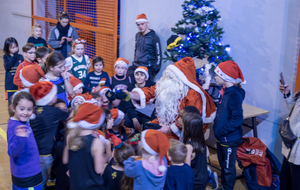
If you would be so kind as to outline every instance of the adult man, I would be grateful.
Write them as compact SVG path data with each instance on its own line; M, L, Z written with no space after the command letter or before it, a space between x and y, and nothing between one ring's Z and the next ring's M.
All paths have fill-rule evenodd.
M161 46L159 37L156 34L154 30L150 29L149 28L149 22L145 14L143 13L139 15L138 15L136 19L136 23L138 28L140 32L137 33L135 39L135 49L134 60L131 66L128 68L127 75L134 79L134 72L137 67L142 66L146 67L148 68L149 76L149 80L153 81L156 75L159 71L161 66Z
M204 124L210 123L214 120L216 112L215 106L211 98L205 90L197 83L196 79L194 62L192 58L188 57L180 60L173 65L169 65L164 72L162 77L157 81L156 85L149 88L134 88L130 94L133 104L138 108L143 108L150 99L156 98L156 105L157 121L152 121L162 125L161 131L167 134L171 138L178 138L182 133L177 124L177 120L180 112L183 107L193 105L200 111ZM206 130L206 124L204 127L204 133Z

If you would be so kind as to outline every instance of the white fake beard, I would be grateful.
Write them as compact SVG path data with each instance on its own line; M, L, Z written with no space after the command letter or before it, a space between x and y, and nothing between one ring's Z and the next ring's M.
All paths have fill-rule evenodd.
M185 98L188 92L189 88L189 87L182 82L171 70L166 69L163 74L163 75L158 82L157 80L156 89L156 111L159 123L166 125L169 125L173 123L177 123L177 120L176 120L179 115L181 101Z

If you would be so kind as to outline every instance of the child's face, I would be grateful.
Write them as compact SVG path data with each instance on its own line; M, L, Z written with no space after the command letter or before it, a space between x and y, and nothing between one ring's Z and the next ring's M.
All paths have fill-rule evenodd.
M63 27L67 26L69 22L69 19L64 18L60 20L59 21L62 26Z
M101 94L102 105L106 106L107 104L108 106L109 101L105 95L105 92L102 96Z
M35 38L37 38L41 37L42 33L42 29L38 27L37 27L35 28L34 29L33 34Z
M11 55L14 54L14 53L19 51L19 50L18 46L14 43L12 43L11 45L10 43L9 50Z
M82 86L81 88L78 89L73 92L76 94L82 94L83 90Z
M24 57L26 57L30 62L31 60L31 62L35 60L36 56L35 52L36 50L34 47L32 48L26 52L23 52Z
M95 63L94 68L97 73L101 73L103 69L103 62L102 61L100 62Z
M59 64L53 67L50 67L50 71L52 71L55 76L60 77L62 73L63 71L64 73L65 67L65 62L64 60L62 61L59 63L57 63Z
M80 105L85 102L84 101L82 98L78 98L78 97L74 100L73 107L77 107L75 106Z
M49 56L49 53L48 53L42 58L37 58L37 62L38 61L40 66L44 65L48 56Z
M55 104L55 107L61 109L63 111L67 112L68 110L66 104L62 102Z
M136 72L134 78L135 76L135 79L138 85L139 84L143 84L146 80L146 75L144 73L140 72Z
M11 105L11 108L14 112L15 113L14 118L20 121L25 122L29 119L32 114L34 109L33 104L33 102L23 98L24 99L21 99L16 107L17 108L13 108L13 105Z
M83 55L84 51L84 44L76 44L73 49L76 56L81 57Z
M125 66L119 64L115 67L116 75L120 76L124 76L127 71L127 67L126 69Z
M217 75L216 74L215 78L218 85L224 85L225 81L220 77Z

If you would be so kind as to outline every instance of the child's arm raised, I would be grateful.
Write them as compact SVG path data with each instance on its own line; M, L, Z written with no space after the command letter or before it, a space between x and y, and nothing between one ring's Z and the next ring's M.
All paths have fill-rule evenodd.
M66 146L64 147L62 159L62 163L64 164L68 164L69 159L68 150L69 134L66 139Z
M102 141L98 138L94 138L93 143L92 141L91 152L92 156L94 160L94 167L95 171L97 174L101 174L104 170L104 167L106 162L106 158L104 156L104 145Z
M8 139L9 139L8 144L8 155L13 158L14 158L20 155L22 152L24 148L28 138L27 139L28 133L27 135L28 126L24 125L19 125L21 126L17 126L14 132L14 134L11 134L8 133ZM11 135L12 135L12 138L9 138L10 134Z
M67 94L72 95L73 91L73 87L71 83L70 84L70 79L68 73L69 67L66 67L64 72L62 72L61 76L63 77L65 86L65 90Z
M128 177L130 177L134 178L138 176L138 169L136 165L135 159L132 155L132 157L130 157L122 163L124 163L124 174Z
M187 155L185 161L185 163L189 165L190 167L191 163L191 159L193 150L193 147L189 144L186 145L187 149Z

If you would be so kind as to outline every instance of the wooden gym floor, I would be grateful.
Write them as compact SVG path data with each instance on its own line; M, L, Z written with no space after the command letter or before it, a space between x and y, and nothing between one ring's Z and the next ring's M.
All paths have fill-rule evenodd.
M7 100L5 100L5 92L4 88L5 78L5 70L3 66L3 52L0 48L0 103L0 189L3 190L8 190L12 189L11 180L10 167L9 162L9 158L7 154L7 144L6 140L7 122L9 118L8 112L7 109ZM242 190L247 189L246 184L244 178L237 180L235 186L234 190ZM219 167L218 163L217 158L216 150L210 148L210 157L211 161L214 166ZM241 175L241 170L237 167L237 175ZM220 171L217 171L219 176L220 175ZM207 187L207 189L212 189L209 187ZM219 181L220 183L220 178Z

